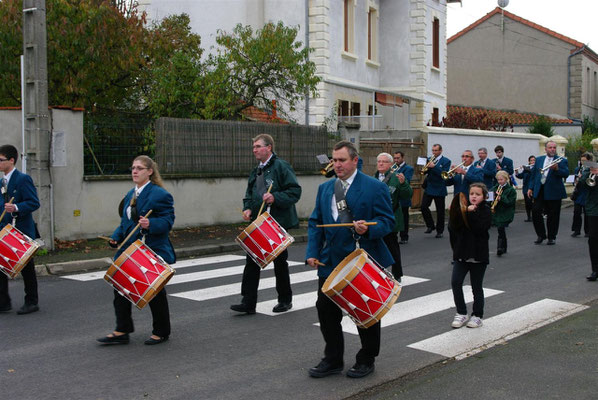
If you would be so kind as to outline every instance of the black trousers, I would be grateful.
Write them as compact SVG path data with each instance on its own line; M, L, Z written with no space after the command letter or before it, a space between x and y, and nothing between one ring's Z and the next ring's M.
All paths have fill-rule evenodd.
M443 233L444 229L445 207L445 196L431 196L425 193L423 195L421 207L421 212L427 227L432 229L436 229L437 233ZM434 223L431 212L429 208L432 202L433 200L436 208L437 218L436 226Z
M402 264L401 259L400 246L398 242L398 232L392 232L383 237L384 242L388 248L394 260L392 267L392 273L395 278L402 277L403 275Z
M168 337L171 331L168 302L165 287L148 303L151 310L153 321L153 325L152 334L161 337ZM116 317L116 326L115 331L119 332L130 333L134 332L134 323L131 315L132 303L115 290L113 303Z
M585 211L585 206L578 204L574 204L573 220L571 230L574 232L581 232L582 224L582 220L583 222L584 234L589 234L588 223L588 218Z
M463 283L466 275L469 271L473 295L474 298L472 315L483 318L484 303L483 280L486 270L487 264L466 262L459 260L454 262L451 283L455 305L458 313L463 315L467 315L467 309L464 297L463 288Z
M318 288L318 296L316 304L320 325L320 329L325 342L324 359L334 365L343 364L344 348L344 340L341 322L343 314L340 308L320 290L327 278L319 277ZM379 353L380 347L381 323L379 322L366 329L358 328L357 327L362 347L356 355L356 362L360 364L372 365Z
M598 216L587 216L587 219L589 227L589 237L588 242L590 257L591 262L592 272L598 272Z
M544 186L542 186L538 196L534 201L532 212L533 225L537 236L543 239L555 239L558 233L560 216L561 203L561 199L555 200L544 200ZM546 226L545 228L543 217L543 212L546 212Z
M499 249L503 249L505 252L507 249L507 244L506 227L497 227L498 232L497 247Z
M527 218L528 220L532 218L533 198L528 196L527 194L527 190L523 192L525 207Z
M404 225L404 229L400 232L400 236L401 240L403 240L407 241L409 237L409 206L401 206L401 209L403 217Z
M246 257L246 263L243 274L241 290L242 302L253 309L257 302L259 281L261 272L261 269L248 254ZM289 303L292 301L292 293L287 258L288 260L288 251L284 250L274 261L274 268L276 283L276 288L278 295L278 302Z
M34 305L38 305L38 288L33 257L20 272L23 278L25 295L24 302L25 304ZM0 273L0 307L5 308L3 307L11 306L11 299L8 290L8 278L4 273Z

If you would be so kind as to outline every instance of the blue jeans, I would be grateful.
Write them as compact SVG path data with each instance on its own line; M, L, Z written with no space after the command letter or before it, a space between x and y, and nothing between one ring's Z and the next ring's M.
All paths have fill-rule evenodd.
M470 274L470 280L474 298L472 315L483 318L484 299L483 286L483 280L487 265L488 264L467 262L459 260L454 263L451 282L454 300L458 314L467 315L467 309L463 292L463 283L468 271Z

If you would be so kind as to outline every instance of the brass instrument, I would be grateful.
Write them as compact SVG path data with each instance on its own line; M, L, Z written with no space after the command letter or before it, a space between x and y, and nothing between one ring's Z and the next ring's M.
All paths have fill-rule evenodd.
M547 166L541 169L541 173L544 173L546 170L559 163L565 158L561 156L559 156L551 161Z
M462 162L462 163L449 170L448 172L446 171L442 171L441 175L442 179L446 180L452 178L456 175L456 169L457 169L463 166L465 162Z
M530 171L533 166L528 164L526 165L521 165L521 166L517 168L517 173L521 174L522 173L525 171Z
M426 173L427 173L428 169L428 164L431 162L435 164L436 164L436 160L437 160L436 156L432 156L428 162L422 168L420 172L422 175Z
M391 167L389 171L390 174L394 174L400 167L395 162Z
M596 186L596 174L591 173L587 179L586 180L586 185L592 187Z
M334 173L334 164L333 160L330 160L328 164L321 169L320 172L323 176L330 177L332 173L333 171Z
M494 199L491 205L491 210L494 214L495 210L495 208L498 203L499 199L499 196L502 194L503 190L503 186L499 186L496 191Z

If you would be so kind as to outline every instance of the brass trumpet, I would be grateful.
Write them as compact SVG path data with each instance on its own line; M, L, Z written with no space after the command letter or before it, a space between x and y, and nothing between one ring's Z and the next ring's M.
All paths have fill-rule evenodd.
M541 173L544 173L546 170L559 163L564 159L562 156L560 156L552 160L546 167L545 167L541 169Z
M464 165L465 162L462 162L462 163L449 170L448 172L446 171L442 171L441 175L442 179L446 180L452 178L456 175L456 170Z
M428 162L422 168L420 172L422 175L426 173L427 173L428 169L428 164L431 162L435 164L436 164L436 156L432 156Z
M499 199L499 196L502 194L503 190L503 186L499 186L496 191L494 199L491 205L491 210L494 214L495 210L495 208L498 203Z
M586 180L586 185L592 187L596 186L596 174L592 174L592 172Z
M334 164L333 160L330 160L328 164L320 170L320 172L323 176L330 177L332 172L334 171Z

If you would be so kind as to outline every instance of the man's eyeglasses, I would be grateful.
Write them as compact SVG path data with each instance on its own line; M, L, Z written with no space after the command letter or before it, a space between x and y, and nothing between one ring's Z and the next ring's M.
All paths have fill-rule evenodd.
M146 167L140 167L136 166L134 167L130 167L129 169L130 171L134 171L136 170L138 171L150 169Z
M257 149L265 147L267 147L267 145L253 145L253 149Z

